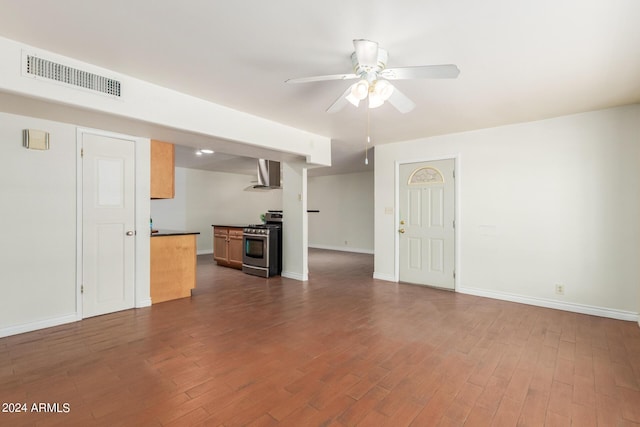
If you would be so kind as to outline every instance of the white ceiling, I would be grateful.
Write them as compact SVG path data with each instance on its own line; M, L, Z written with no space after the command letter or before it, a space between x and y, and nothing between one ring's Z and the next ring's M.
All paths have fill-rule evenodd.
M224 2L203 0L172 1L164 0L62 0L0 0L0 35L203 98L219 104L332 138L334 167L332 173L363 170L366 127L366 109L349 106L333 116L324 112L351 82L337 81L290 85L283 83L287 78L351 72L350 56L354 37L374 40L389 51L388 67L449 63L457 64L461 71L459 79L399 81L395 85L418 105L414 111L403 115L387 105L371 111L371 133L374 144L378 144L533 120L614 106L640 102L640 2L636 0L543 0L539 1L475 0L365 0L309 2L297 0Z

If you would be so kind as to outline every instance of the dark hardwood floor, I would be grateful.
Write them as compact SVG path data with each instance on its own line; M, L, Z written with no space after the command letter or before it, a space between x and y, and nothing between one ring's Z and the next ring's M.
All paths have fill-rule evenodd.
M0 426L198 426L344 426L520 425L627 426L640 425L640 329L637 324L499 301L416 286L372 280L373 256L314 250L310 252L310 279L308 284L281 278L262 279L214 265L209 256L199 256L198 285L191 298L157 304L150 308L120 312L44 330L0 339L0 401L6 410L11 403L26 403L30 412L33 403L48 403L51 413L0 413Z

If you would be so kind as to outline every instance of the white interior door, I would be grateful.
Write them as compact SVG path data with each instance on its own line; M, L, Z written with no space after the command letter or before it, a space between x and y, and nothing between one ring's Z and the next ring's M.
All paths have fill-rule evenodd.
M135 146L134 141L83 132L82 139L82 234L82 307L83 317L89 317L134 307L135 289L135 234L134 230L135 220L134 196L135 192L134 162L135 158Z
M398 226L399 238L399 281L450 289L454 289L455 284L454 271L455 262L454 201L454 159L400 165L399 176L399 222Z

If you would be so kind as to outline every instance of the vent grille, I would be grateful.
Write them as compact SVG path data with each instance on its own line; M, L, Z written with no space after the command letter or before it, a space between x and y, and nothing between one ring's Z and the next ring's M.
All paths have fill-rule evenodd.
M121 84L119 81L57 63L31 55L26 55L26 74L44 78L86 89L117 97L121 97Z

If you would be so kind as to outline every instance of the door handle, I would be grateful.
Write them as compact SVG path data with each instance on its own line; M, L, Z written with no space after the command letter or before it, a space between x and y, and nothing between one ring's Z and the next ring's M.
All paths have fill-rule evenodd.
M405 233L405 229L403 228L401 228L397 231L402 234Z
M127 231L126 234L128 236L132 236L136 233L133 231Z

